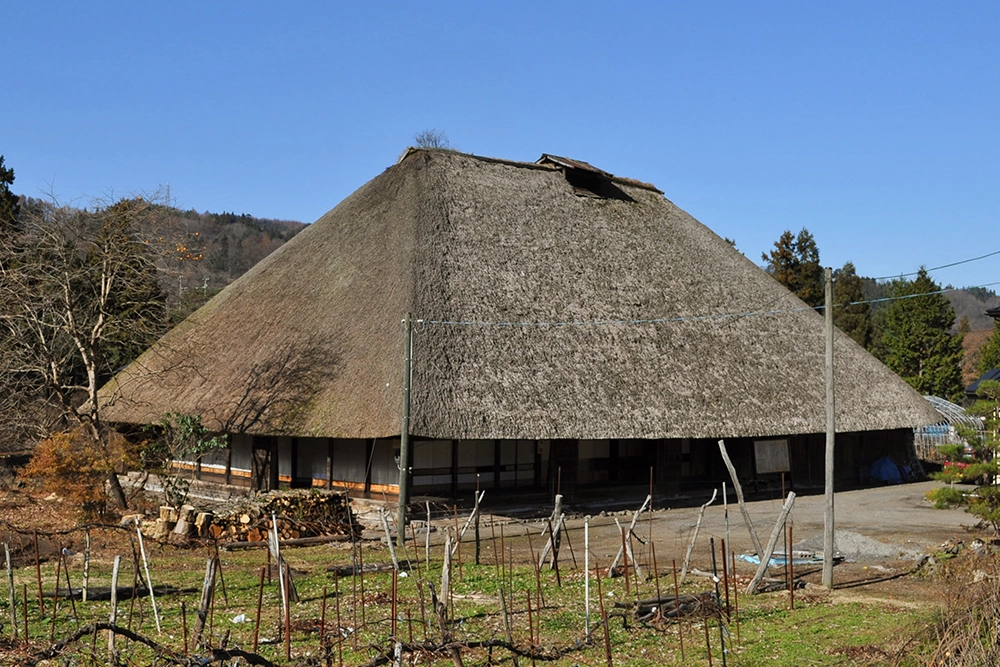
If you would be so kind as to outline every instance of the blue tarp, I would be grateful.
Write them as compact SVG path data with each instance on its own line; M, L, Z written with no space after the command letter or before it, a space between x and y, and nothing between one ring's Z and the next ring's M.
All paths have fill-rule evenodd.
M873 479L889 484L898 484L902 483L902 476L896 464L888 457L883 457L872 463L870 470L870 474Z

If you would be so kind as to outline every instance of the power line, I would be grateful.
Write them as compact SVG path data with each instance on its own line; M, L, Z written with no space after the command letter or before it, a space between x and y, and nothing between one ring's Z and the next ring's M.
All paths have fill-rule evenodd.
M581 321L552 321L548 322L514 321L432 320L416 320L421 326L420 332L427 326L501 327L516 328L541 327L550 327L621 326L693 322L742 318L749 317L788 314L812 310L822 311L826 306L804 306L796 308L738 312L684 317L667 317ZM881 303L961 291L970 288L952 288L922 293L858 301L833 305L837 307ZM982 288L1000 285L999 281L976 286Z
M993 256L1000 255L1000 250L987 254L927 269L922 269L926 272L930 272L961 265L988 258ZM889 276L876 277L871 279L876 281L887 280L918 275L920 270L918 271Z

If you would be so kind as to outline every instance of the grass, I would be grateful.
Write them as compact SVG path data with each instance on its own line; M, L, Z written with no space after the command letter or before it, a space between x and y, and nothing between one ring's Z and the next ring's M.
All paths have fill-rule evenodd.
M797 595L796 610L789 611L787 592L740 598L739 638L734 618L727 626L727 661L729 665L918 665L930 649L913 638L926 637L935 620L933 612L863 602L833 603L826 594ZM284 550L289 566L304 573L294 581L302 601L291 606L291 660L286 659L282 636L281 599L276 577L264 587L258 653L276 664L342 664L363 666L391 648L392 576L389 572L335 580L326 567L351 563L351 545L337 544ZM511 614L513 644L526 649L536 635L536 647L547 656L565 653L551 665L607 665L595 582L591 578L591 642L585 642L584 573L562 563L562 587L557 586L555 573L544 568L540 574L544 603L539 617L535 570L526 559L502 575L486 542L481 566L466 562L454 568L452 609L455 640L470 641L506 638L497 598L500 586L512 591ZM209 548L179 549L147 543L152 580L157 587L168 583L184 592L157 597L162 632L157 632L149 599L126 600L119 603L119 622L177 652L184 653L182 601L186 607L188 634L192 633ZM221 552L222 571L209 624L214 647L228 634L228 646L252 650L260 572L267 559L264 550ZM676 624L648 626L613 616L608 626L613 662L617 665L708 665L704 623L700 618L683 623L684 657ZM89 623L108 620L109 602L76 602L77 621L67 600L60 601L53 627L51 599L46 599L46 617L39 614L34 566L16 569L14 576L18 598L27 587L30 646L5 644L6 654L0 664L16 664ZM406 642L440 642L441 636L430 610L430 585L440 586L442 549L437 546L431 563L397 580L397 637ZM71 646L57 664L108 664L105 632L95 642L89 636ZM119 640L122 665L152 664L153 652L141 645ZM614 602L627 600L623 578L601 580L606 612L615 613ZM90 586L109 586L111 576L111 557L91 560ZM0 636L11 638L7 585L0 588ZM718 621L710 617L708 631L714 664L722 664ZM367 542L363 546L365 563L388 562L388 553L378 544ZM487 649L463 651L465 665L487 665L491 659ZM325 615L331 648L326 662L320 633L324 589L327 594ZM82 585L82 555L72 557L69 570L74 589ZM120 576L120 585L130 585L133 577L129 544L122 543L120 553L130 554ZM44 590L55 588L56 563L41 566ZM454 664L449 656L422 654L418 665ZM513 665L510 652L497 646L492 653L493 664ZM709 582L696 578L682 587L682 593L708 591ZM638 591L641 598L655 595L654 582L645 582ZM670 573L661 582L663 593L672 592ZM19 632L23 633L23 604L17 606ZM232 622L241 615L250 622ZM528 599L532 609L529 626Z

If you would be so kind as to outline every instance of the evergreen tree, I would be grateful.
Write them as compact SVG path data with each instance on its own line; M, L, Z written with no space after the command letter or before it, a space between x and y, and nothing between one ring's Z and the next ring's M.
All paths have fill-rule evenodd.
M824 303L824 289L823 270L820 264L819 252L814 237L804 227L795 237L790 230L786 230L774 245L774 249L769 253L762 253L762 259L766 263L765 270L810 306L817 307Z
M0 234L5 235L17 227L20 207L19 198L9 190L14 181L14 170L4 167L4 157L0 154Z
M1000 368L1000 318L994 321L994 328L992 334L983 347L979 350L979 357L978 370L981 375L995 368Z
M896 298L879 311L879 338L875 346L875 354L890 368L921 393L951 399L958 399L964 389L961 378L962 336L949 333L956 316L946 297L939 293L939 287L922 268L914 280L901 278L889 283L889 295Z
M834 324L859 344L866 349L870 348L873 336L871 305L867 303L858 303L865 301L864 290L864 279L858 276L852 262L846 262L842 268L834 272L833 299L835 304L834 311Z

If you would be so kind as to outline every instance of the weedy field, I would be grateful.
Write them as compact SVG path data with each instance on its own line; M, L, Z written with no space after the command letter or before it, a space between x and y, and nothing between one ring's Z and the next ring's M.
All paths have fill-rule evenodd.
M938 561L936 571L901 572L890 577L924 593L917 600L887 596L884 589L866 590L863 578L833 592L811 585L789 591L779 578L771 592L745 595L754 567L730 558L723 568L720 546L702 541L695 546L701 564L716 554L718 583L702 572L679 581L682 562L655 559L657 537L634 550L640 569L622 562L608 578L611 559L593 549L588 560L581 530L569 531L562 542L557 568L536 565L546 541L535 528L518 522L483 523L477 565L473 530L453 546L449 521L431 535L429 551L423 534L413 531L404 549L396 549L397 571L383 534L368 529L365 540L280 549L285 571L266 548L231 550L207 540L184 548L145 541L140 548L134 527L75 526L38 532L49 558L35 566L33 529L8 519L5 539L31 543L15 553L9 578L0 588L0 664L21 665L485 665L898 665L990 664L987 654L996 643L988 610L1000 611L996 558L967 552ZM115 621L109 597L115 557L120 557ZM800 584L816 575L803 570L793 575ZM980 652L986 662L960 662ZM88 600L81 600L86 570ZM82 548L89 532L89 560ZM289 571L292 586L281 588Z

